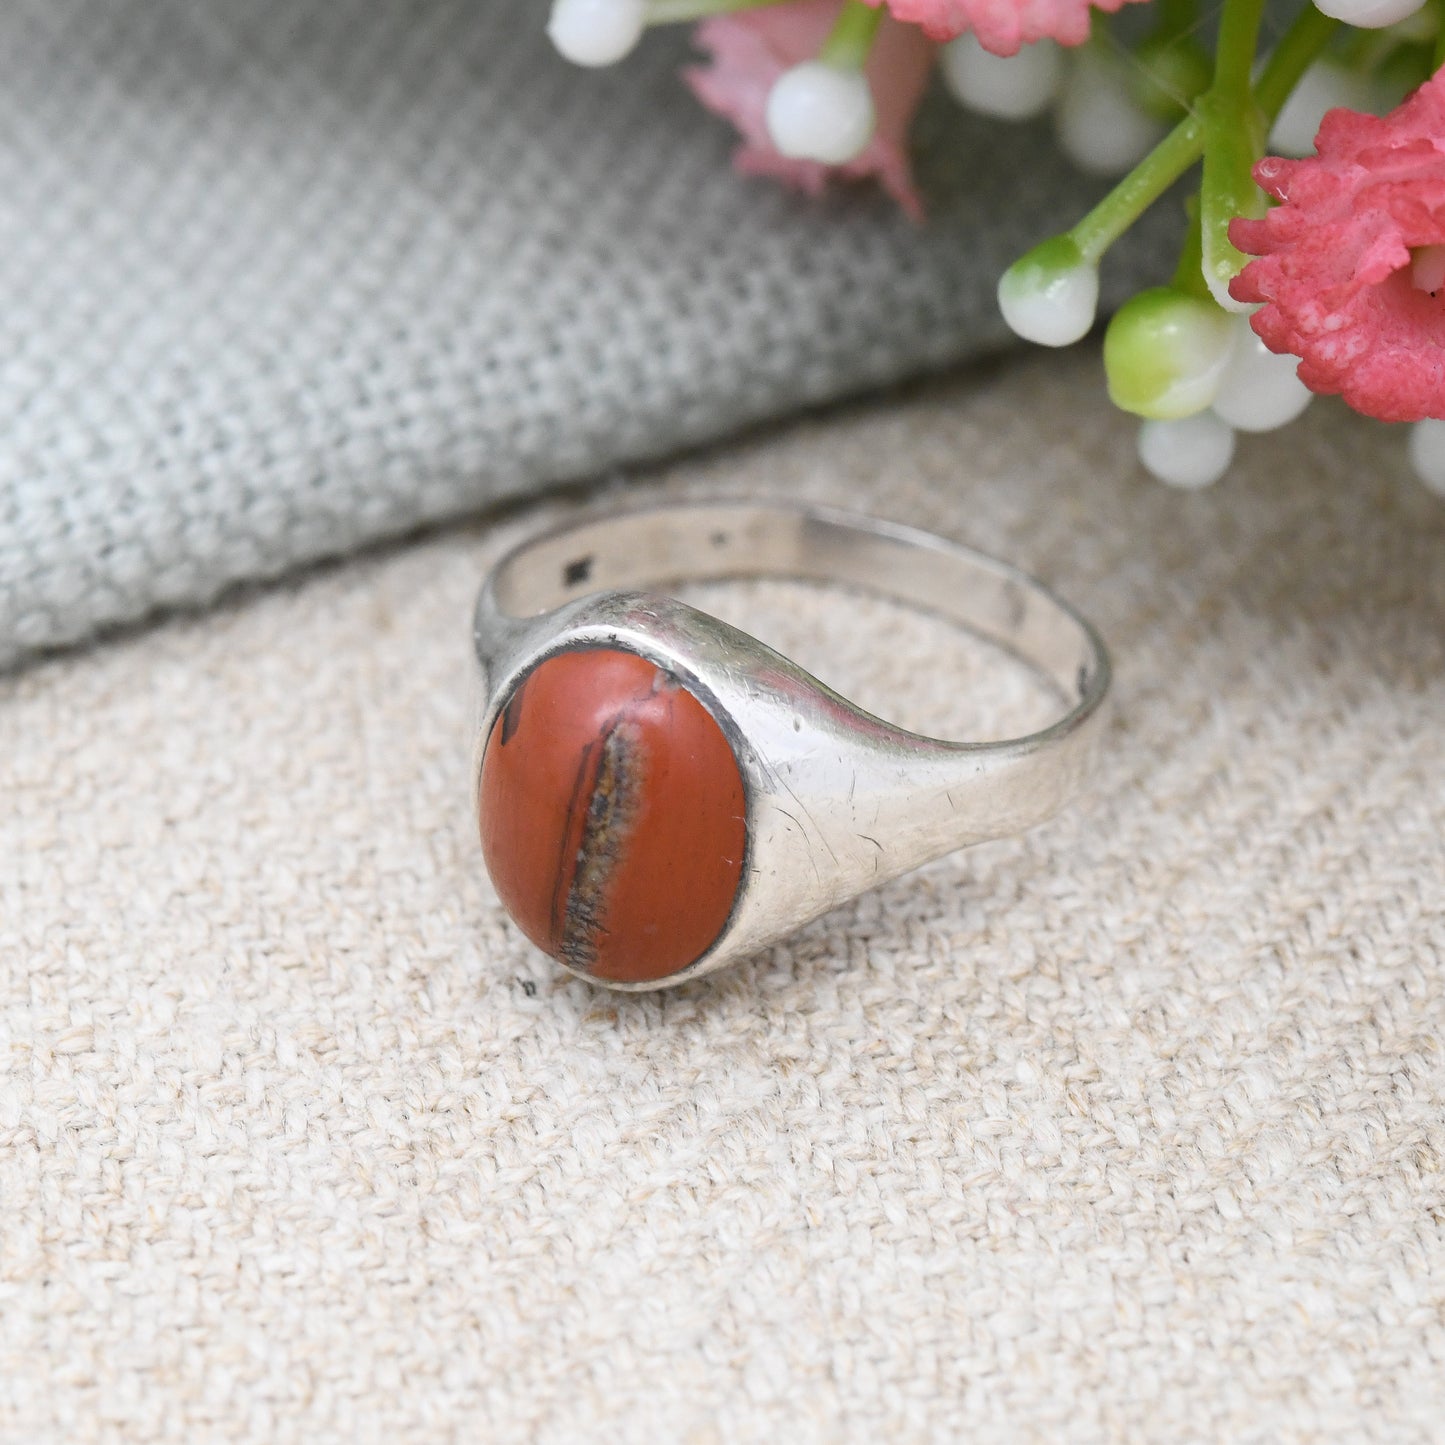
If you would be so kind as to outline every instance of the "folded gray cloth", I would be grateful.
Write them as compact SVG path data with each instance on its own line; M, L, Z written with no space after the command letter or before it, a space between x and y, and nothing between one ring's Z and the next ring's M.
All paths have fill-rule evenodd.
M624 66L599 75L570 68L549 51L540 0L110 0L9 0L0 11L0 666L168 606L201 604L239 580L265 577L527 491L716 437L738 426L973 355L1006 339L992 299L996 275L1016 253L1075 216L1098 190L1057 157L1045 128L988 125L934 96L918 120L919 172L931 219L922 230L864 189L819 204L729 171L730 128L700 109L677 78L688 44L681 29L653 34ZM1116 256L1110 291L1168 268L1159 215Z

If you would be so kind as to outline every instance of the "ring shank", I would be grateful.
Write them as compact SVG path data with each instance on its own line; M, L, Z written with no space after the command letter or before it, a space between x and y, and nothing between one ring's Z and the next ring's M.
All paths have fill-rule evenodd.
M493 571L479 605L477 645L485 663L493 633L488 621L533 617L594 592L662 588L684 582L775 576L850 585L886 595L942 617L1013 653L1056 686L1071 714L1091 710L1108 686L1108 660L1101 640L1079 613L1026 573L980 552L912 528L806 505L725 503L665 505L579 523L529 541L503 559Z

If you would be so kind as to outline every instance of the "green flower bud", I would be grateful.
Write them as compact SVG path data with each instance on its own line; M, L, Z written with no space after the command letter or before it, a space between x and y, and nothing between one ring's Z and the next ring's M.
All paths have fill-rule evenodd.
M1140 292L1118 311L1107 328L1104 344L1104 359L1110 397L1118 407L1147 419L1175 419L1191 415L1209 406L1218 390L1230 353L1233 333L1230 316L1213 303L1167 286Z

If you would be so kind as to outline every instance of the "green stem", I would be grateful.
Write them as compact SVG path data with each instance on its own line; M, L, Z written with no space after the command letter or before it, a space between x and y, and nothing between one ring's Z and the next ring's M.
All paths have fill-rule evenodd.
M1216 52L1216 62L1212 91L1218 95L1244 96L1249 91L1265 0L1226 0L1220 23Z
M1432 74L1438 72L1445 64L1445 0L1436 0L1435 8L1437 23L1437 28L1435 42L1432 57Z
M1159 196L1201 157L1203 146L1203 126L1195 115L1183 119L1160 143L1091 210L1068 233L1085 260L1096 265L1108 249Z
M863 0L845 0L834 26L821 48L818 58L825 63L844 69L861 70L866 62L883 15L883 7L869 5Z
M1252 177L1253 167L1263 149L1267 126L1250 87L1265 0L1225 0L1217 45L1214 81L1196 104L1204 129L1204 151L1200 193L1200 215L1203 277L1216 301L1229 305L1228 286L1247 260L1229 241L1228 230L1233 218L1258 214L1264 201Z
M646 20L648 25L657 25L692 21L714 15L759 8L784 2L782 0L646 0Z
M1291 93L1309 67L1326 47L1339 28L1340 22L1323 14L1312 4L1307 4L1274 48L1255 87L1255 100L1269 122L1276 118Z
M1260 215L1264 200L1253 179L1253 168L1263 149L1266 128L1252 97L1209 93L1199 100L1205 131L1205 146L1200 188L1200 216L1203 276L1213 295L1222 305L1228 304L1228 286L1247 261L1229 240L1229 226L1236 217Z
M1384 29L1351 29L1339 47L1338 59L1347 68L1363 74L1371 74L1377 70L1396 52L1410 43L1393 28Z
M1188 204L1188 228L1172 283L1173 288L1201 300L1212 300L1211 295L1204 281L1202 269L1202 238L1198 198L1190 197Z

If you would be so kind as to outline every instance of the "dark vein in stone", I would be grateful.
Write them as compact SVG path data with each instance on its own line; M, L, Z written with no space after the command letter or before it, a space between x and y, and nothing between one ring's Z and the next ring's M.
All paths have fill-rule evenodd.
M611 881L631 838L644 793L645 781L641 730L633 723L618 719L604 735L571 886L568 892L559 951L565 963L588 972L595 966L600 938L606 931L604 919Z
M568 858L568 841L571 835L571 821L580 812L590 807L590 798L595 776L594 761L605 740L605 734L602 742L589 743L581 753L564 813L557 864L553 872L553 884L548 913L548 936L552 947L559 950L566 933L568 902L576 868L580 861L580 850Z

